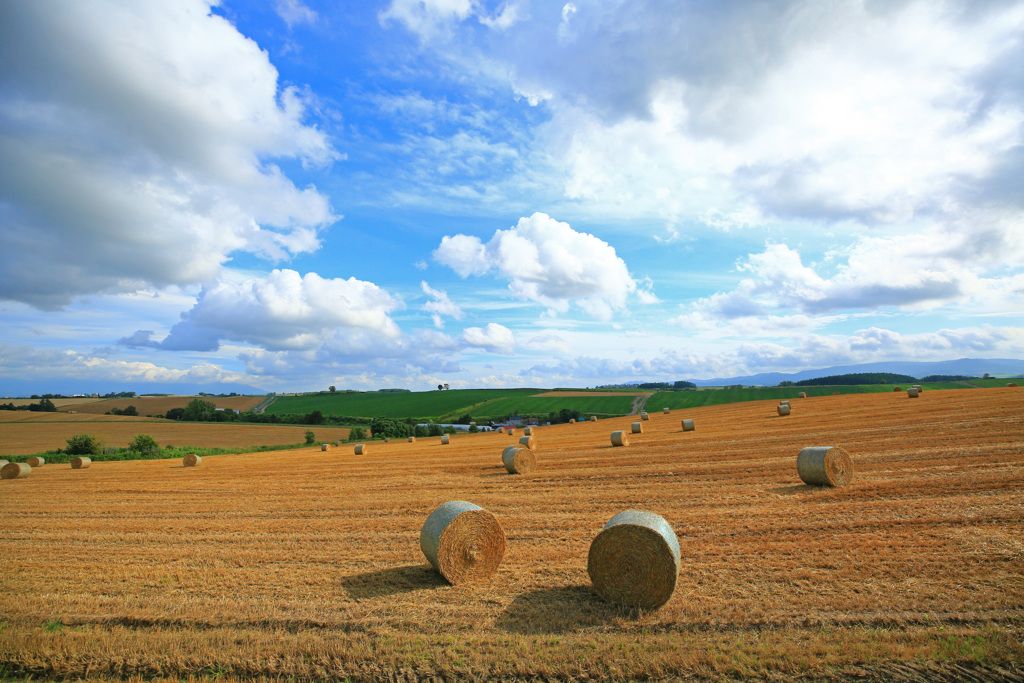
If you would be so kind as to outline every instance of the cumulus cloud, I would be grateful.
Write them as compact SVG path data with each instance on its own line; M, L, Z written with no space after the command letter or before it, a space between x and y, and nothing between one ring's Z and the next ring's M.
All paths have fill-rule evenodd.
M303 3L302 0L276 0L275 7L277 12L290 28L297 24L304 23L313 24L318 20L318 16L316 12Z
M514 353L515 347L515 339L513 333L505 326L495 323L489 323L485 328L471 327L465 329L460 338L462 342L468 346L480 348L497 353L508 354Z
M499 31L507 29L522 18L522 12L518 3L511 0L502 4L494 13L487 13L482 4L472 0L392 0L388 8L380 14L381 23L398 22L424 39L436 38L439 34L449 35L455 24L473 18L483 25Z
M305 164L324 165L339 157L321 131L305 123L307 94L293 87L281 88L267 54L202 1L117 3L116 2L4 3L0 30L0 146L0 268L5 272L0 295L46 309L60 308L80 294L132 291L143 286L191 285L211 281L231 253L242 251L275 261L319 247L318 231L336 220L326 197L312 187L298 188L271 159L296 159Z
M425 294L432 298L424 306L424 310L432 314L432 318L436 328L443 328L444 324L443 316L451 317L461 321L465 316L464 311L456 304L452 302L445 291L432 289L426 281L421 281L421 287Z
M360 347L372 347L380 340L397 338L401 333L389 314L402 305L400 301L372 283L354 279L325 279L314 273L303 276L292 269L275 270L264 278L239 281L223 280L203 289L194 307L182 315L182 320L172 327L166 338L156 343L144 330L120 341L125 345L144 345L170 350L212 351L217 349L222 341L240 342L259 346L269 350L310 350L320 348L328 338L337 336Z
M478 237L465 235L445 236L433 255L436 261L451 268L461 276L480 275L493 271L510 281L509 290L517 298L541 303L553 312L565 313L572 302L597 319L610 320L614 311L624 308L628 296L637 291L637 283L629 274L626 264L609 244L592 235L575 231L566 223L558 221L539 211L528 218L520 218L516 226L505 230L497 230L485 245ZM644 289L646 299L650 301L653 294Z

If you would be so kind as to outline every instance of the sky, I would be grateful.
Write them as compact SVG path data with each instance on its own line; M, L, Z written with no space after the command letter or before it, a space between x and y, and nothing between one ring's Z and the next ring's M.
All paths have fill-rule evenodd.
M311 0L89 0L9 0L0 4L0 390L9 394L242 387L275 392L379 388L584 387L625 382L703 379L883 361L1024 357L1024 2L972 1L394 0L315 2Z

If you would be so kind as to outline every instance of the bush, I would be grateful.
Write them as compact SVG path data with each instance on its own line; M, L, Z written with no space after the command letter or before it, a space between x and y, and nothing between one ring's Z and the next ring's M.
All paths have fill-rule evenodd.
M66 439L67 444L66 453L72 455L99 455L102 451L102 446L98 440L93 435L85 434L77 434Z
M315 433L311 430L305 430L305 445L313 445L316 440Z
M152 436L144 434L138 434L128 446L128 450L145 455L155 455L160 449L159 445Z
M361 441L367 439L366 430L361 427L354 427L350 429L349 440L356 440Z

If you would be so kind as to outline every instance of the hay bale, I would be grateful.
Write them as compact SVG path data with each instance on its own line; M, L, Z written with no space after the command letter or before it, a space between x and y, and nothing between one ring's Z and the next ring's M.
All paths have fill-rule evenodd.
M790 415L791 411L791 407L788 405L780 405L777 407L778 415L783 416Z
M649 416L647 412L643 411L642 413L641 411L641 421L645 421L649 420Z
M1006 384L1007 389L1008 388L1013 388L1018 386L1017 384L1013 382L1010 382Z
M835 396L841 395L839 391L834 391L833 394Z
M91 466L91 458L85 457L80 456L75 458L71 461L71 469L83 469L87 468Z
M620 430L611 433L611 444L615 447L629 446L628 434L624 431Z
M666 408L663 408L663 413L666 414L670 414L670 410L668 407L664 407Z
M526 474L536 468L536 457L531 449L518 446L510 446L503 451L502 458L503 463L509 474Z
M597 421L597 417L595 416L591 416L590 419L592 422L596 422Z
M854 471L852 460L846 451L839 447L823 446L825 447L806 447L798 453L797 466L799 476L806 484L838 487L847 485L851 481Z
M575 418L570 418L569 423L571 424L575 424L576 421Z
M642 422L634 422L631 426L631 433L636 434L642 433Z
M681 423L682 431L686 432L687 431L695 431L695 424L693 419L684 419Z
M898 392L902 391L901 387L897 386L894 386L893 389L894 392Z
M527 448L532 450L535 445L535 439L531 436L522 436L519 440L519 444L523 447Z
M358 444L354 446L354 455L363 455L367 454L367 446L364 444Z
M604 599L632 607L647 609L658 609L669 600L676 586L680 568L680 550L678 538L669 524L659 515L647 511L628 510L615 515L592 542L588 556L588 573L596 590Z
M524 428L524 435L529 436L533 435L532 434L532 427L528 426Z
M798 398L805 398L807 397L806 392L799 392L798 394Z
M441 444L444 445L448 445L450 442L450 435L446 434L442 434L441 439Z
M192 467L199 466L202 460L201 457L193 453L190 453L183 458L183 467Z
M432 566L452 585L487 579L495 572L503 557L506 543L505 534L501 526L493 515L480 507L466 501L450 501L436 508L427 518L421 530L420 539L421 550Z
M341 444L341 440L336 440L333 445L338 448Z
M907 394L909 398L915 398L919 397L919 390L915 388L912 387L907 390Z
M790 401L788 400L781 400L780 403L780 405L790 406Z
M1 468L9 463L9 461L5 459L0 459L0 468Z
M922 385L918 385L920 384L916 385L913 385L913 388L917 390L919 393L923 392L923 388Z
M410 443L414 443L417 437L411 436L408 437L408 442Z
M321 444L321 450L322 452L326 452L328 450L329 446L329 445L325 443L326 444Z
M0 470L0 478L5 479L15 479L28 477L31 472L31 466L26 463L7 462Z
M42 467L45 463L45 459L38 456L34 456L29 458L24 462L31 467Z

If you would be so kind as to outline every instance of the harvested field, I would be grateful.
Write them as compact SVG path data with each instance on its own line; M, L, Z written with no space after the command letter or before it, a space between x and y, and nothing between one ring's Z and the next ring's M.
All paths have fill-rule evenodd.
M928 392L915 402L893 392L805 398L794 415L778 418L774 400L687 409L702 429L683 435L677 416L655 413L627 449L610 446L609 431L629 428L630 417L546 427L537 447L543 466L526 478L506 475L493 434L461 435L443 448L438 437L375 444L364 457L340 450L212 456L192 470L170 461L94 463L89 470L43 467L26 479L0 482L0 595L0 661L6 673L53 677L124 676L400 680L422 677L517 679L738 678L880 680L1021 680L1024 668L1024 393L1011 388ZM664 517L679 537L682 569L673 595L659 611L638 613L598 599L587 577L588 546L610 518L626 509L648 510ZM494 514L508 535L504 560L491 581L451 587L430 567L419 549L419 532L429 512L451 499L470 501ZM796 454L809 446L842 446L855 462L855 478L839 489L804 486L796 473Z
M59 409L64 410L67 406L82 405L88 403L107 400L102 398L80 397L73 398L58 398L50 399L53 404ZM11 404L18 406L29 405L39 403L41 399L21 398L0 398L0 404Z
M197 398L213 403L215 407L227 410L239 410L243 412L250 410L265 400L266 396L247 396L225 397L203 396L145 396L129 398L94 400L77 404L71 403L58 405L62 411L75 411L79 413L96 414L104 414L115 408L123 410L129 406L134 406L140 415L165 415L171 408L185 408L189 402Z
M137 434L149 434L161 445L190 446L214 448L242 448L261 445L283 445L303 443L306 429L313 429L318 439L326 441L348 438L348 428L298 425L274 425L227 423L194 423L120 416L54 413L34 413L22 411L0 411L0 455L9 456L25 455L67 447L66 439L72 435L85 433L95 435L105 446L126 447Z

